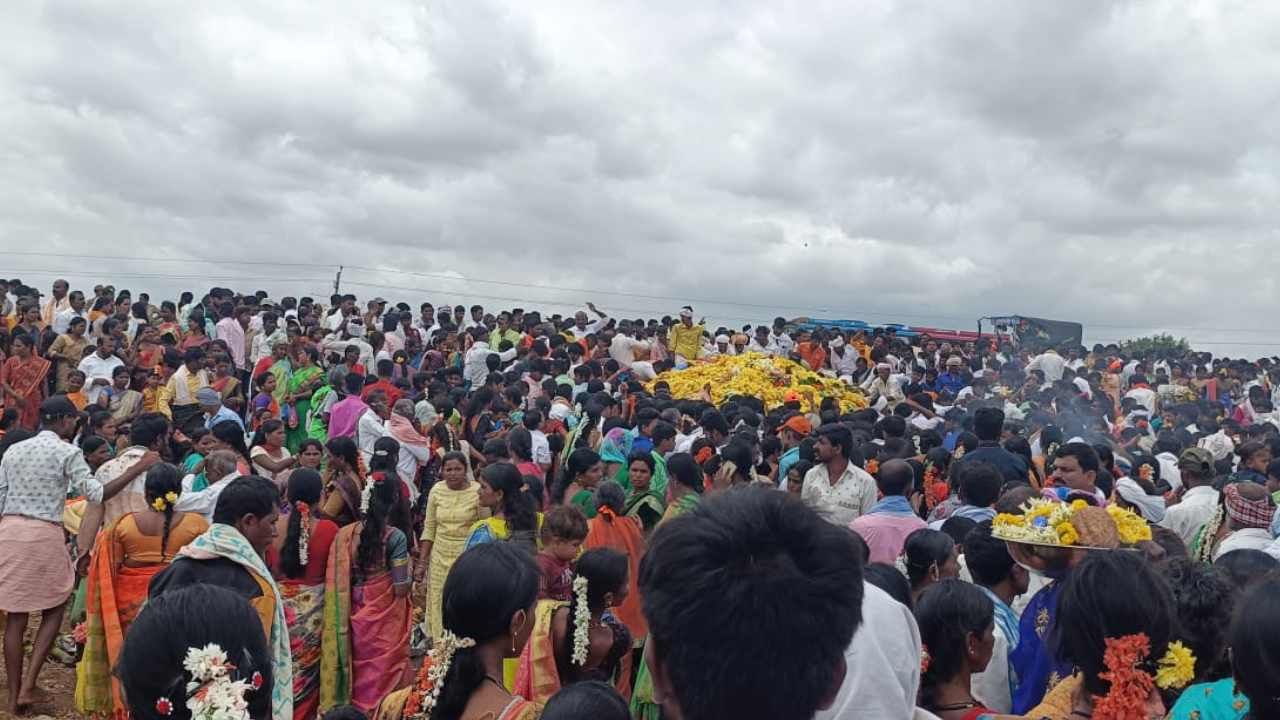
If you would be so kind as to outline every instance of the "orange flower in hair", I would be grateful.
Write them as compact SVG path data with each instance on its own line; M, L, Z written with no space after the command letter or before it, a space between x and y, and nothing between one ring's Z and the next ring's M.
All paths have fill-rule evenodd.
M1155 686L1155 682L1151 675L1137 667L1145 661L1149 651L1149 639L1144 633L1115 638L1105 638L1104 666L1108 669L1098 675L1101 679L1110 682L1110 691L1104 696L1096 699L1092 716L1097 720L1127 720L1144 717L1146 702Z
M878 473L879 469L879 461L873 458L866 461L864 469L868 474L874 475Z

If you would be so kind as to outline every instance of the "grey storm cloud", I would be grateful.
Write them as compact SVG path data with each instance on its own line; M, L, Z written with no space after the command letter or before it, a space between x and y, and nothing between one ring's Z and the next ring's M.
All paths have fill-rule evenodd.
M1279 6L1265 2L763 2L376 2L113 3L15 0L0 32L0 251L105 255L97 259L8 255L1 273L45 285L60 273L81 287L104 280L165 296L214 284L284 293L325 293L339 263L348 288L362 296L571 309L590 299L619 315L669 313L690 298L713 320L730 324L803 314L967 328L982 314L1014 312L1083 321L1088 340L1109 340L1167 328L1221 353L1274 353L1270 259L1280 239Z

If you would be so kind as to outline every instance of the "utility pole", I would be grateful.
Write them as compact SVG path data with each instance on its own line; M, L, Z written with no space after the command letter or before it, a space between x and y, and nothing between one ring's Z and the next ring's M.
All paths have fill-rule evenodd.
M333 286L334 294L340 294L340 283L342 274L344 267L340 265L338 268Z

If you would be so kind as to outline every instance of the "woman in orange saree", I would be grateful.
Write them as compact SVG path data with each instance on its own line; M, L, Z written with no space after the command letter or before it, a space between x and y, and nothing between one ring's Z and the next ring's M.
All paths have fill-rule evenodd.
M636 579L639 575L639 565L645 549L643 530L635 518L621 515L620 510L625 504L625 495L621 487L612 481L604 481L596 491L597 515L588 522L588 534L584 544L585 549L609 548L626 556L629 568L629 576ZM647 626L641 608L641 597L637 587L633 588L612 611L630 632L635 648L642 648L647 632ZM624 698L630 700L632 671L636 653L628 653L622 657L620 670L615 687Z
M159 464L148 470L145 481L145 496L150 510L126 515L98 535L87 579L86 608L86 639L83 657L77 666L76 707L83 713L108 714L117 719L128 718L127 706L121 694L119 682L110 674L119 659L127 630L146 600L151 579L166 567L179 551L208 528L206 520L199 513L177 513L174 508L181 490L182 474L174 465Z
M364 519L341 529L332 546L327 569L321 667L320 711L350 703L369 715L388 694L402 687L409 662L409 641L411 628L410 577L408 538L402 530L389 524L389 518L406 512L400 492L401 483L395 472L371 474ZM390 454L394 463L399 450Z
M24 334L14 334L11 349L13 354L0 365L0 388L3 392L4 406L19 410L19 426L34 431L38 425L39 406L46 396L46 378L51 366L50 362L35 353L31 340Z

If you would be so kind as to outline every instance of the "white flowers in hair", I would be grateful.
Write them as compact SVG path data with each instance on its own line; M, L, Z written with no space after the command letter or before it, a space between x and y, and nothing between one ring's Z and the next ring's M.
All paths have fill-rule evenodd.
M310 517L309 512L295 508L295 512L301 512L300 522L299 539L299 561L301 566L305 567L309 561L309 553Z
M905 554L900 554L896 559L895 557L894 567L905 577L909 579L909 575L906 558Z
M245 694L262 686L262 674L255 672L251 680L231 680L231 673L236 667L227 661L226 654L219 645L210 643L202 648L189 648L183 663L184 670L192 677L186 686L186 705L192 717L202 720L248 720L249 715Z
M427 674L431 689L421 698L421 712L423 717L429 717L436 704L443 685L443 681L451 665L453 657L458 649L475 647L476 643L472 638L459 637L448 630L444 630L433 646L429 655L431 664Z
M575 620L572 662L577 665L584 666L587 660L589 645L589 629L590 613L587 600L588 582L584 576L578 575L573 582L573 588L575 599Z
M366 478L365 485L362 491L361 498L360 513L362 516L367 515L371 502L372 495L375 482L373 478Z

